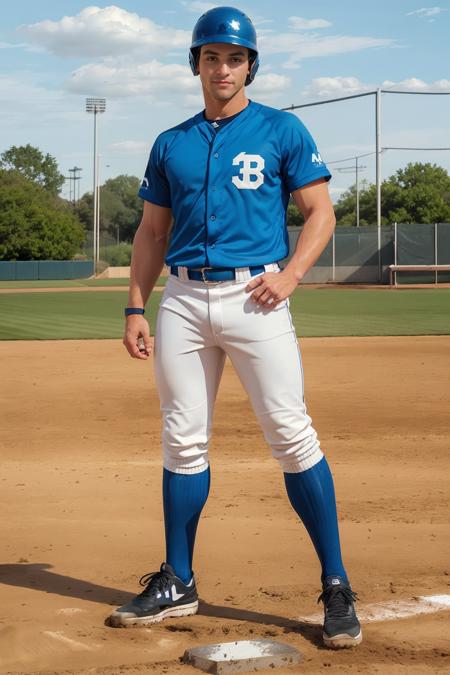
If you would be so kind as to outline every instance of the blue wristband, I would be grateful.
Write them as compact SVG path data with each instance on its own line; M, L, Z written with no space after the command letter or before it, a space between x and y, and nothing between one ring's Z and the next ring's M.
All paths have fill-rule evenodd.
M142 308L128 307L126 307L124 311L126 317L133 314L143 315L145 312L146 311Z

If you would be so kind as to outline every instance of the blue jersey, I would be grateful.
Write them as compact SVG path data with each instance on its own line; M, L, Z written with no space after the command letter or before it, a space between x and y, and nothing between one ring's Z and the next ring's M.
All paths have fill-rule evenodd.
M144 199L160 206L171 208L174 220L165 264L191 267L241 267L267 264L284 259L288 254L286 214L290 193L320 178L330 179L331 175L325 165L309 132L296 116L251 101L244 110L227 124L217 130L205 119L203 112L158 136L153 146L139 195Z

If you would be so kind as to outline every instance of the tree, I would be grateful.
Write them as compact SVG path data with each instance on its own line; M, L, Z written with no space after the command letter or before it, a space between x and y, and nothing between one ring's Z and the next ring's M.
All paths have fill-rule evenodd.
M100 188L100 224L102 229L106 229L113 237L128 242L132 241L142 215L142 199L137 196L141 181L137 177L126 175L120 175L112 179L107 180ZM77 208L77 213L87 229L91 228L93 216L92 193L86 193L81 199Z
M287 225L290 227L294 226L295 227L300 227L304 222L303 216L296 205L292 200L288 205L287 214Z
M395 222L410 223L421 223L450 222L450 177L446 170L436 165L428 163L410 163L404 169L400 169L392 176L382 182L381 190L382 198L382 223L386 224ZM356 225L356 190L353 186L343 194L335 205L335 209L338 225ZM376 186L365 183L360 192L360 225L376 224Z
M0 260L43 260L47 259L60 260L71 259L80 248L84 240L84 232L81 224L65 201L51 194L42 187L28 180L15 171L0 170Z
M63 175L59 171L56 159L49 154L45 155L37 148L28 144L25 146L13 146L0 155L0 168L8 170L15 170L27 179L36 183L44 188L49 192L55 195L59 193L65 180Z

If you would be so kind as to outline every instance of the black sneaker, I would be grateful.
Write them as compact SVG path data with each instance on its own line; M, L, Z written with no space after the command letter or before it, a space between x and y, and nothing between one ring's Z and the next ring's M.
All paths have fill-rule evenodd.
M328 576L323 581L323 590L317 601L323 601L325 614L324 618L323 639L325 646L335 649L349 647L359 644L362 640L362 636L361 627L355 612L354 602L357 598L356 593L353 592L349 584L344 578L337 576Z
M145 625L161 621L165 618L192 615L198 612L198 599L194 577L187 585L176 576L171 566L163 562L159 572L144 575L139 582L141 586L146 586L145 590L138 595L129 603L115 610L109 618L109 625L116 627L125 627L135 625Z

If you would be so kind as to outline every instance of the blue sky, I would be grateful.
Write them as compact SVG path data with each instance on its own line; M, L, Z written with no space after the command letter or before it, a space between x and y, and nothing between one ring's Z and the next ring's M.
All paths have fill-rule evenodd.
M63 174L76 165L82 168L81 192L92 189L92 117L84 112L85 96L106 96L108 111L100 119L101 180L125 173L142 176L153 139L159 132L195 114L203 107L199 80L191 75L186 59L192 27L203 10L215 3L189 0L94 2L77 1L17 0L9 5L2 3L0 29L0 153L12 145L32 144L56 157ZM249 2L237 5L253 18L259 37L261 67L253 84L246 90L249 97L277 108L369 91L379 86L395 89L450 92L450 2L434 5L408 0L371 2L317 0L309 4L286 0ZM334 200L354 181L354 173L336 170L354 164L354 160L337 165L332 162L374 151L374 97L365 98L304 109L298 114L312 132L334 175L330 187ZM382 146L450 147L450 96L404 96L382 95ZM382 156L382 171L384 178L411 160L435 162L450 170L450 152L386 151ZM373 182L376 177L374 155L361 159L361 177Z

